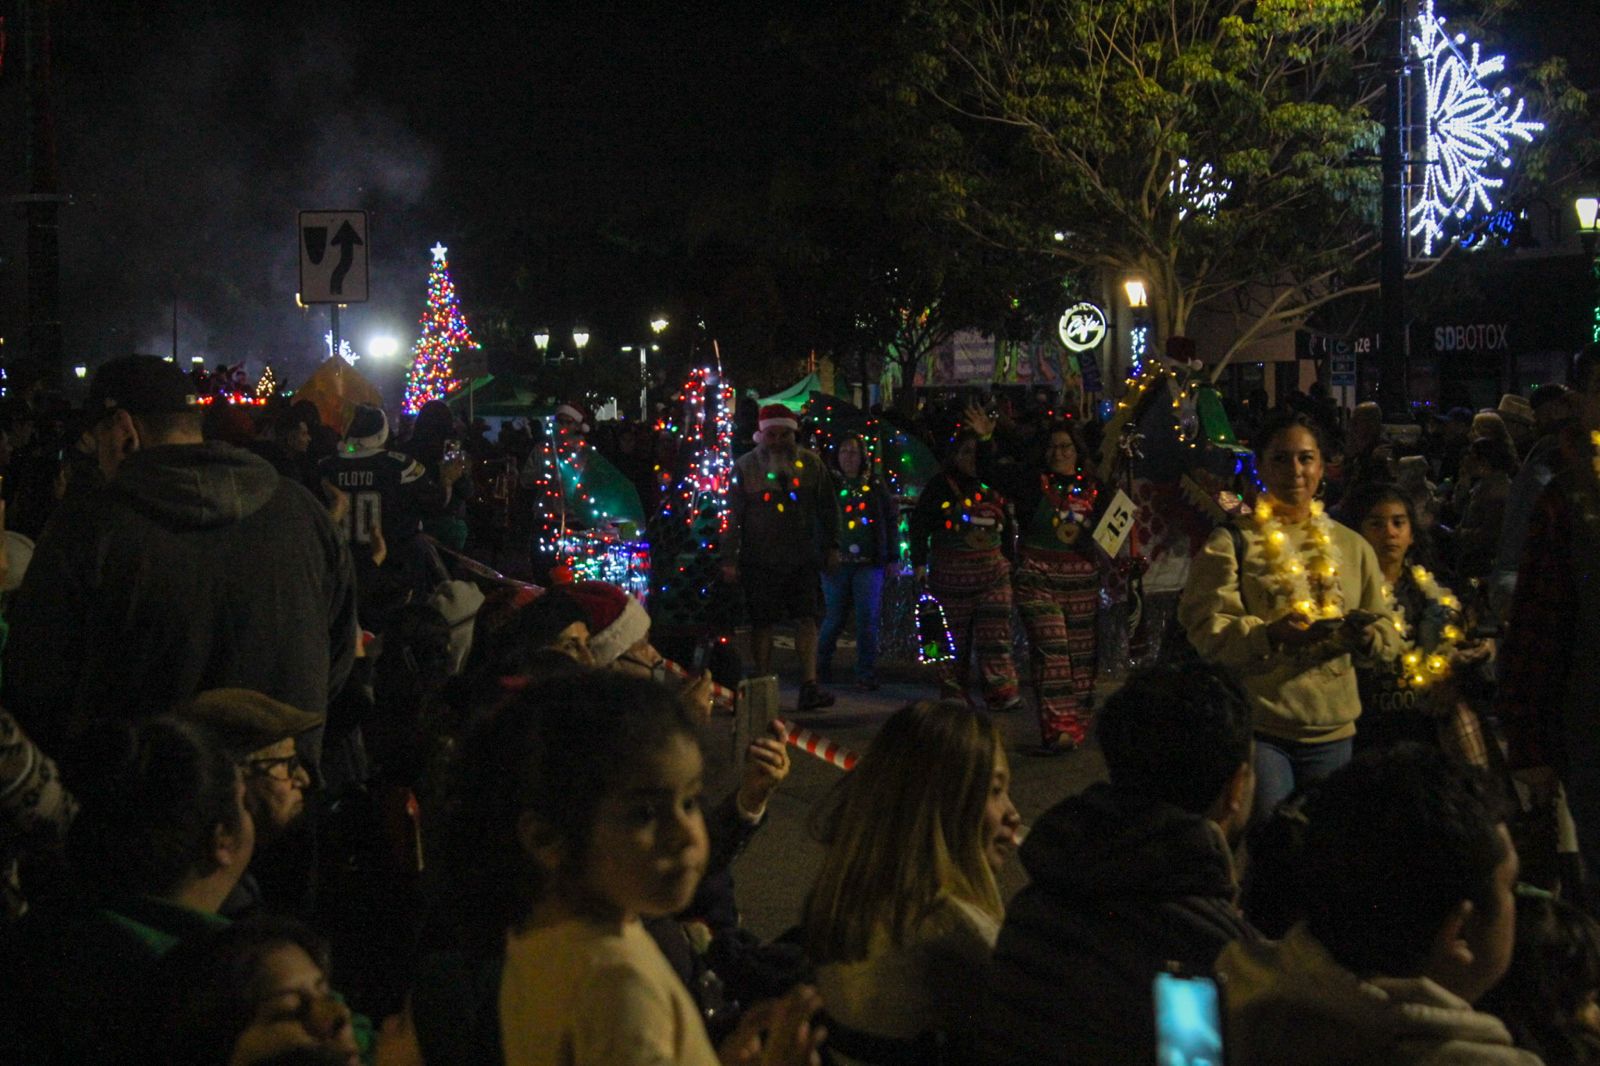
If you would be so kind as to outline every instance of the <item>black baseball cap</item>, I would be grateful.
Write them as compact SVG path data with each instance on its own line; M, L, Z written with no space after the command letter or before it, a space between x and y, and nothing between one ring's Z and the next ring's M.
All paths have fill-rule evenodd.
M192 378L173 363L155 356L131 355L114 359L100 366L91 380L86 412L97 418L116 410L123 410L132 415L174 414L200 410L199 397Z

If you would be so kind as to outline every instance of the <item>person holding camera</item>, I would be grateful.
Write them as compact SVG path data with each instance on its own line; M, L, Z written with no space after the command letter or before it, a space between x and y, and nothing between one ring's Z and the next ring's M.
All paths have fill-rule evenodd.
M1325 464L1320 428L1310 418L1297 413L1270 422L1258 436L1256 460L1265 489L1252 515L1215 531L1194 561L1179 606L1179 621L1200 657L1224 667L1238 679L1250 700L1256 739L1256 810L1262 818L1300 786L1324 776L1349 761L1361 706L1353 657L1392 660L1400 653L1401 638L1389 616L1378 559L1365 538L1327 517L1318 498Z

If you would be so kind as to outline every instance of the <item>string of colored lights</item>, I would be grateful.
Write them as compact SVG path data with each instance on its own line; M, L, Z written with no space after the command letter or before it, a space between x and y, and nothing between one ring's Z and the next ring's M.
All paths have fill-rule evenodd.
M1143 372L1149 344L1150 326L1143 324L1133 326L1130 332L1130 363L1132 375L1136 377L1140 376Z
M441 398L462 383L454 375L454 359L462 350L480 347L472 338L460 306L447 261L447 248L437 243L432 250L433 260L430 266L427 301L420 322L420 335L414 348L412 364L407 376L403 406L404 412L415 413L428 401Z
M860 432L839 426L850 416L840 411L829 398L814 397L805 408L805 420L811 431L814 449L824 456L833 452L841 438L854 434L864 442L864 470L870 470L873 478L888 486L891 496L908 501L914 500L921 488L909 475L913 460L907 448L908 438L903 431L886 426L877 416L869 416ZM909 523L902 510L897 521L897 555L902 561L909 558ZM893 446L898 449L898 461L892 461L887 455Z
M613 530L585 530L569 534L559 540L559 554L579 579L596 580L619 586L643 601L648 597L650 580L650 546L645 540L624 540Z
M1593 313L1592 340L1596 343L1600 343L1600 300L1597 300ZM1600 292L1600 258L1593 263L1592 272L1595 292Z
M927 589L919 591L916 610L918 660L924 665L955 660L955 643L942 605Z
M662 501L653 529L683 531L681 548L675 551L663 543L657 548L665 549L655 572L658 590L676 594L690 593L695 603L710 600L717 569L703 563L717 558L729 524L727 499L733 463L732 454L734 389L723 382L715 369L703 366L692 371L668 412L656 425L656 432L672 435L688 453L677 482L662 492ZM673 543L681 538L667 537Z
M585 475L591 452L583 433L556 427L554 416L545 417L544 434L536 449L533 483L530 489L537 551L555 556L579 577L618 585L641 599L648 597L650 565L648 541L626 539L609 523L616 517L599 505L587 487Z

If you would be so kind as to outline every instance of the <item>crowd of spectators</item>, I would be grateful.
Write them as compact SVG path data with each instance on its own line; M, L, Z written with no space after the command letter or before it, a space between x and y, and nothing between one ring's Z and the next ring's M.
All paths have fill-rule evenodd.
M1177 613L1185 639L1094 706L1098 590L1113 566L1089 546L1100 432L1039 402L934 404L905 425L948 457L910 516L910 559L954 620L959 667L977 666L982 694L947 670L943 696L896 709L811 817L821 856L792 931L766 942L742 927L734 867L791 771L781 726L728 759L729 691L666 659L645 606L604 582L488 580L469 597L454 552L519 559L516 484L538 431L509 425L497 441L432 404L398 435L380 409L359 407L338 434L307 404L274 406L247 427L202 405L190 378L161 360L130 356L97 370L83 411L16 407L0 413L5 500L34 543L7 614L0 738L0 845L7 905L0 931L0 1059L29 1063L1110 1064L1177 1061L1152 992L1163 975L1222 987L1218 1017L1193 1017L1185 1039L1235 1063L1600 1063L1600 928L1590 916L1581 856L1600 857L1592 642L1600 633L1600 490L1592 431L1600 430L1600 347L1578 356L1570 382L1396 433L1369 404L1343 417L1319 396L1273 412L1257 397L1233 413L1262 485L1196 555ZM886 486L865 472L860 436L821 456L796 444L794 416L764 408L745 427L725 573L750 603L759 669L770 666L771 625L792 620L801 636L800 710L819 708L846 618L871 631L887 568L899 565ZM1097 744L1107 775L1024 825L1010 794L1014 756L1002 718L1031 693L1047 754ZM664 442L636 428L600 428L591 442L653 500ZM1020 678L1010 655L1013 606L1029 634L1033 672ZM870 640L855 665L863 689L880 684ZM1000 888L1015 861L1028 885L1008 900Z

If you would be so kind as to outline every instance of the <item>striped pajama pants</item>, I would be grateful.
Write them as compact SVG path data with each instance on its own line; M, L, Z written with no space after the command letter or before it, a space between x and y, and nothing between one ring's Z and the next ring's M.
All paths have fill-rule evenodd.
M942 679L945 688L964 697L971 661L976 658L988 707L996 710L1018 698L1018 681L1012 654L1011 625L1012 593L1009 563L999 550L974 552L934 550L928 570L928 589L942 604L956 648L956 661L947 665Z
M1025 553L1015 575L1015 595L1031 648L1042 741L1048 746L1063 734L1080 744L1085 740L1091 720L1090 707L1096 675L1097 657L1096 611L1101 580L1095 565L1079 553Z

